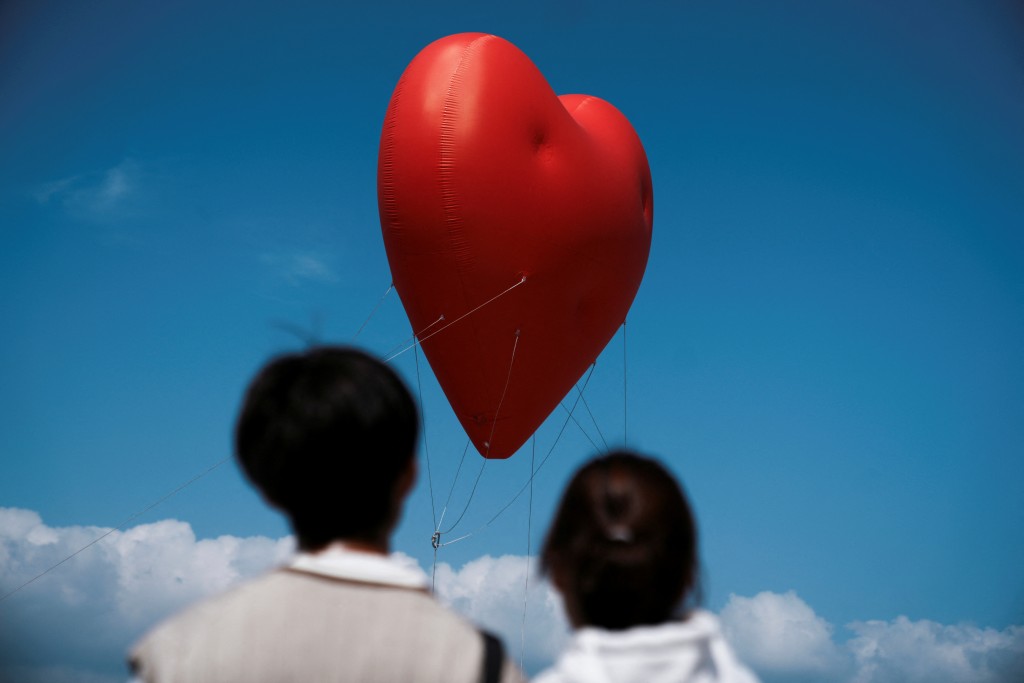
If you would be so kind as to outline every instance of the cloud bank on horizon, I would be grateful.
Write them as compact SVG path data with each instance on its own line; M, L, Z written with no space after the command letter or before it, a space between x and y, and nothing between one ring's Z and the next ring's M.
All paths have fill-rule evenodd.
M124 652L148 627L182 607L282 562L295 547L291 538L239 537L197 538L189 523L170 519L120 530L83 526L51 527L33 510L0 507L0 620L0 681L63 683L105 683L125 680ZM967 624L946 625L927 620L913 621L903 616L852 622L839 630L792 591L781 593L766 591L749 597L732 595L719 614L724 631L739 654L767 683L810 681L825 683L955 682L1010 683L1024 674L1024 624L999 630ZM533 558L509 555L494 557L485 555L457 568L442 562L434 569L435 588L441 599L471 620L502 635L511 655L531 674L550 663L570 637L559 599L548 583L537 577ZM27 582L108 532L106 537L22 589ZM398 552L401 561L415 564L417 560Z

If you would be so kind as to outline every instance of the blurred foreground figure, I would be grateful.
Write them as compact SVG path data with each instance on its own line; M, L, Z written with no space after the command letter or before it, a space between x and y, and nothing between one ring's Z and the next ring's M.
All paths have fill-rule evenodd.
M428 592L425 574L389 558L389 540L416 477L415 447L419 429L417 408L402 381L385 365L356 349L323 347L274 359L256 377L249 388L236 426L235 451L242 469L267 502L287 515L298 542L299 553L284 567L191 608L156 627L131 652L130 663L136 676L148 683L278 683L289 681L425 682L521 681L519 672L505 657L500 643L439 605Z
M685 611L684 606L693 602L698 576L697 533L694 518L683 491L671 474L657 461L626 452L616 452L593 460L577 472L565 491L542 550L541 565L563 597L567 614L575 632L569 646L552 668L540 674L534 683L758 683L753 673L739 663L722 636L715 616L700 609Z

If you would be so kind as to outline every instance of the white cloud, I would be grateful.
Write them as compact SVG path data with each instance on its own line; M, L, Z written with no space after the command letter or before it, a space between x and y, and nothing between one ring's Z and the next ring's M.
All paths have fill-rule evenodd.
M294 286L307 282L330 284L338 281L338 277L334 270L322 255L309 251L295 251L282 253L266 253L262 255L261 260L272 268L277 275Z
M34 195L39 204L57 203L74 216L95 220L103 220L118 217L124 212L128 200L136 193L141 172L137 163L130 159L125 159L115 166L102 171L76 175L43 184L36 188Z
M803 676L813 679L835 674L844 668L845 657L833 640L833 627L818 615L793 592L782 593L762 592L750 598L732 595L720 615L726 636L744 660L757 670L783 674L789 677Z
M111 530L98 527L48 527L34 511L0 507L0 594L9 596L0 604L0 680L38 680L97 681L124 675L123 656L129 644L157 620L199 598L217 592L282 560L291 551L292 539L222 537L197 540L189 524L171 519L114 532L15 593L9 594Z
M292 540L261 537L197 539L189 523L165 520L114 532L0 603L0 681L98 683L124 680L123 654L150 624L192 602L281 562L292 551ZM1024 679L1024 625L1001 630L906 619L854 622L844 628L849 640L838 642L835 627L819 615L793 591L783 593L762 592L752 597L732 596L720 614L725 631L741 658L761 675L765 683L807 681L822 683L956 683L1014 683ZM521 640L525 641L524 667L531 673L548 664L566 644L568 634L560 600L548 584L536 578L534 565L521 556L481 557L457 569L443 562L435 568L438 597L480 625L501 635L513 660L520 660ZM0 595L6 594L111 530L98 527L50 527L33 511L0 507ZM528 567L531 572L523 629L524 586ZM404 563L416 564L416 560L400 553L395 556Z
M74 176L44 183L37 187L33 193L36 200L41 204L45 204L53 200L63 197L82 181L83 176Z
M904 615L890 621L852 622L845 627L855 635L843 643L836 643L833 627L793 592L784 593L762 592L750 598L732 595L721 613L723 629L739 655L767 681L811 681L845 683L1016 683L1024 679L1024 626L1013 626L999 630L966 624L944 625L927 620L911 621Z
M103 208L110 207L123 198L132 190L134 166L131 162L125 162L104 172L101 182L94 189L94 201L97 206Z
M552 661L568 640L568 628L560 600L548 582L537 578L535 561L521 556L506 555L499 557L485 556L471 561L458 570L445 563L439 564L436 571L435 588L442 601L478 624L501 636L512 659L523 664L527 672L535 672ZM530 582L526 585L526 573L530 570Z
M847 643L857 662L858 673L854 683L941 683L959 681L975 683L1006 683L1024 680L1024 626L1012 626L1003 630L966 625L944 625L928 620L912 621L902 616L890 621L853 622L847 626L857 635Z

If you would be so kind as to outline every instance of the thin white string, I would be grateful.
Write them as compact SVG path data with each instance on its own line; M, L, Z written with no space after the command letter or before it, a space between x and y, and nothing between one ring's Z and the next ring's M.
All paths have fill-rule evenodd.
M436 574L437 558L439 547L437 544L433 544L433 561L431 575L431 592L433 593L435 590L435 582Z
M627 393L627 331L626 320L624 320L622 325L623 353L623 435L624 446L628 446Z
M570 409L560 402L559 405L568 415L571 420L579 429L584 436L595 450L600 450L600 448L586 430L575 417Z
M511 356L505 384L504 385L502 394L499 400L492 426L487 442L485 442L486 452L485 457L489 453L495 430L497 426L502 406L505 399L510 382L517 349L520 338L520 331L518 328L515 333L515 339Z
M445 330L452 325L456 324L470 315L521 285L526 281L526 276L522 275L520 281L469 311L425 337L416 336L416 341L411 345L385 358L384 362L388 362L398 356L403 354L415 346L421 344L435 335ZM439 320L444 319L443 314Z
M482 458L482 463L475 479L470 493L465 505L462 510L459 516L456 520L447 530L439 532L442 536L448 534L456 528L465 515L472 501L483 473L486 466L489 461L487 458ZM437 540L440 541L440 536Z
M520 670L523 670L525 647L525 629L527 613L528 598L532 545L532 517L533 495L533 479L531 475L530 484L530 489L528 513L526 566L524 585L524 592L521 631ZM532 437L531 460L531 473L534 469L536 445L536 434Z
M604 447L604 450L608 450L607 442L604 437L597 420L592 412L586 399L582 397L582 391L580 397L596 429ZM577 391L579 391L578 383L576 386Z
M569 415L563 423L554 442L536 469L532 471L530 477L520 490L484 524L470 532L450 541L439 544L443 546L454 544L466 539L482 531L488 527L510 507L532 484L535 477L540 471L553 453L557 445L564 433L572 414L579 402L579 398L577 398ZM584 391L592 376L595 366L591 365L591 369L583 386Z
M440 527L443 522L445 515L456 485L470 445L470 441L468 438L467 441L448 495L439 520L436 522L435 529L435 534L439 533Z
M374 316L379 308L381 304L388 295L394 288L394 283L392 282L389 287L380 298L360 327L358 329L352 339L354 341L358 338L362 331Z
M424 405L422 393L422 385L420 373L420 368L417 348L414 352L418 395L421 414L421 423L423 435L423 445L427 469L427 475L431 506L432 516L432 522L436 531L437 519L435 504L435 497L432 482L431 460L429 454L429 441L427 437L427 421L422 414Z
M388 354L394 354L387 357L382 361L386 363L401 353L394 353L394 350L406 346L410 341L415 339L420 335L444 320L445 316L442 314L439 318L432 323L428 325L417 333L416 332L405 340L392 348L391 352ZM406 347L402 352L414 347L418 344L413 344Z
M32 578L28 581L0 597L0 603L79 554L115 532L119 531L139 517L153 509L178 493L182 490L205 476L232 458L227 456L193 477L142 510L131 515L117 526L109 530Z
M484 459L468 498L466 504L458 518L447 531L441 532L443 534L448 534L457 527L465 515L473 499L485 467L488 461L487 454L489 454L490 446L500 414L501 408L505 399L510 382L517 349L520 337L520 331L516 330L514 343L509 364L505 385L496 410L488 440L485 444L486 448Z

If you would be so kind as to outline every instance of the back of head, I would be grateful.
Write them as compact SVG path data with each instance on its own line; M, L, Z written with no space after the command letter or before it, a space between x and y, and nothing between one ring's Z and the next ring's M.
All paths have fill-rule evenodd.
M655 460L621 450L593 460L577 471L564 493L541 553L542 567L563 594L569 617L575 626L594 626L615 630L662 623L675 616L680 605L695 586L698 571L697 532L691 509L677 480Z
M410 466L418 434L418 414L414 401L400 378L386 365L357 349L326 346L273 358L250 383L236 426L235 452L243 471L268 501L288 516L302 548L313 551L339 539L375 540L389 531L400 502L394 500L395 483Z

